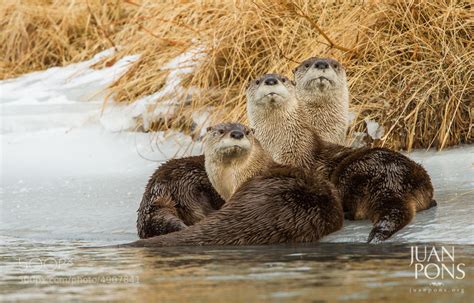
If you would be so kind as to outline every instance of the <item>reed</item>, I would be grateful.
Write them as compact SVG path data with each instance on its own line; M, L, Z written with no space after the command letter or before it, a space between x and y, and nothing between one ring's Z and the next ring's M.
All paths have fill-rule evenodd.
M69 1L67 5L60 1L26 1L12 0L0 3L0 44L2 60L0 67L0 78L8 78L25 72L82 60L104 48L117 47L116 57L102 63L106 65L123 55L141 53L141 57L126 73L111 86L111 93L118 102L132 102L140 97L154 93L162 87L170 70L163 67L168 61L191 48L202 47L205 55L201 57L193 73L185 76L182 81L185 89L173 92L173 98L183 101L174 118L155 124L156 129L189 129L193 127L191 115L197 111L209 110L211 122L232 121L246 122L244 90L248 80L264 73L277 72L290 75L299 61L311 56L329 56L338 59L346 68L350 81L351 109L356 115L349 133L365 131L365 117L374 120L385 127L385 136L372 144L404 149L436 147L440 149L452 145L472 142L474 49L472 34L474 30L472 8L468 1L433 0L313 1L170 1L158 3L154 1ZM164 96L157 104L170 96Z

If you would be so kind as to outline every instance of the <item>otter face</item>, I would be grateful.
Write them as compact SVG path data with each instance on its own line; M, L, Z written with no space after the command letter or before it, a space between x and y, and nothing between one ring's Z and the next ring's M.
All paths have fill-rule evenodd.
M312 57L302 62L294 71L294 75L296 83L296 92L299 98L301 94L323 94L327 93L331 94L331 91L344 89L347 85L345 70L339 62L331 58L322 58Z
M244 159L249 155L254 141L253 132L251 129L241 124L235 123L222 123L208 128L204 140L204 153L206 158L226 161Z
M288 111L290 106L296 106L296 100L294 97L294 93L295 87L293 82L283 75L275 74L266 74L253 81L249 82L246 92L247 100L247 112L249 116L249 120L253 121L255 116L257 115L261 117L266 115L277 109L281 109Z
M266 74L255 80L249 82L246 92L248 102L252 102L256 105L269 106L279 106L286 101L290 97L291 93L294 89L294 84L286 77L282 75L276 74Z

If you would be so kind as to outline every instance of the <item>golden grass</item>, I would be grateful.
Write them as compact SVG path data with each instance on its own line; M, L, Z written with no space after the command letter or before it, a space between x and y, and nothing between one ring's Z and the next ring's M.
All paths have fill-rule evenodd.
M67 1L61 0L2 0L0 6L0 79L12 77L29 71L40 70L53 66L62 65L87 59L101 50L115 46L114 37L127 23L130 6L119 0L112 1L86 0Z
M193 73L183 79L185 87L199 87L199 93L194 93L189 104L184 102L175 119L163 122L158 128L182 128L191 125L191 113L212 106L212 121L236 120L246 122L244 90L248 80L266 72L277 72L289 75L297 63L310 56L331 56L341 61L346 67L350 81L351 109L357 114L350 131L365 131L364 118L374 119L385 127L385 136L374 144L405 149L435 147L439 148L472 141L474 48L472 34L474 29L472 8L467 1L433 0L405 0L353 1L178 1L163 2L147 1L70 1L67 5L60 1L33 1L8 1L0 6L1 25L0 47L3 54L0 69L0 78L9 77L28 71L85 59L98 51L115 45L120 46L116 58L128 54L142 53L141 58L111 87L115 100L129 102L156 91L162 86L169 71L160 67L180 53L198 45L204 47L206 53ZM185 99L188 92L175 92Z

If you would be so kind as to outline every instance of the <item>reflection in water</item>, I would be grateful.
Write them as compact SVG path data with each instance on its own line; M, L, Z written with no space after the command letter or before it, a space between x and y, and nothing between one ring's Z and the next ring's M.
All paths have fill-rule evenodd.
M415 281L413 267L409 266L411 258L410 245L394 244L379 245L323 243L307 245L228 248L217 247L195 248L159 248L86 249L89 245L98 243L57 241L39 243L11 238L1 238L3 243L0 249L2 264L2 294L6 300L36 299L50 300L128 300L132 299L147 301L153 299L163 302L215 302L280 302L327 301L342 300L347 301L384 300L407 301L425 301L468 302L473 290L474 245L455 246L456 264L465 263L466 278L459 280L443 279L429 280L423 277ZM417 290L448 290L441 293L413 292ZM438 286L431 285L432 281L444 283ZM417 244L421 247L428 244Z

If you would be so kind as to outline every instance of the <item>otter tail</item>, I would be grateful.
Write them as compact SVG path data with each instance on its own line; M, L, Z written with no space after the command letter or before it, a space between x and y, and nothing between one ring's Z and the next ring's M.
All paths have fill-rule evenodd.
M367 242L370 243L379 243L386 240L409 223L413 218L415 214L415 206L416 201L408 198L403 198L395 197L395 195L389 195L383 198L378 201L378 205L374 209L370 219L374 222L373 228L369 235Z

